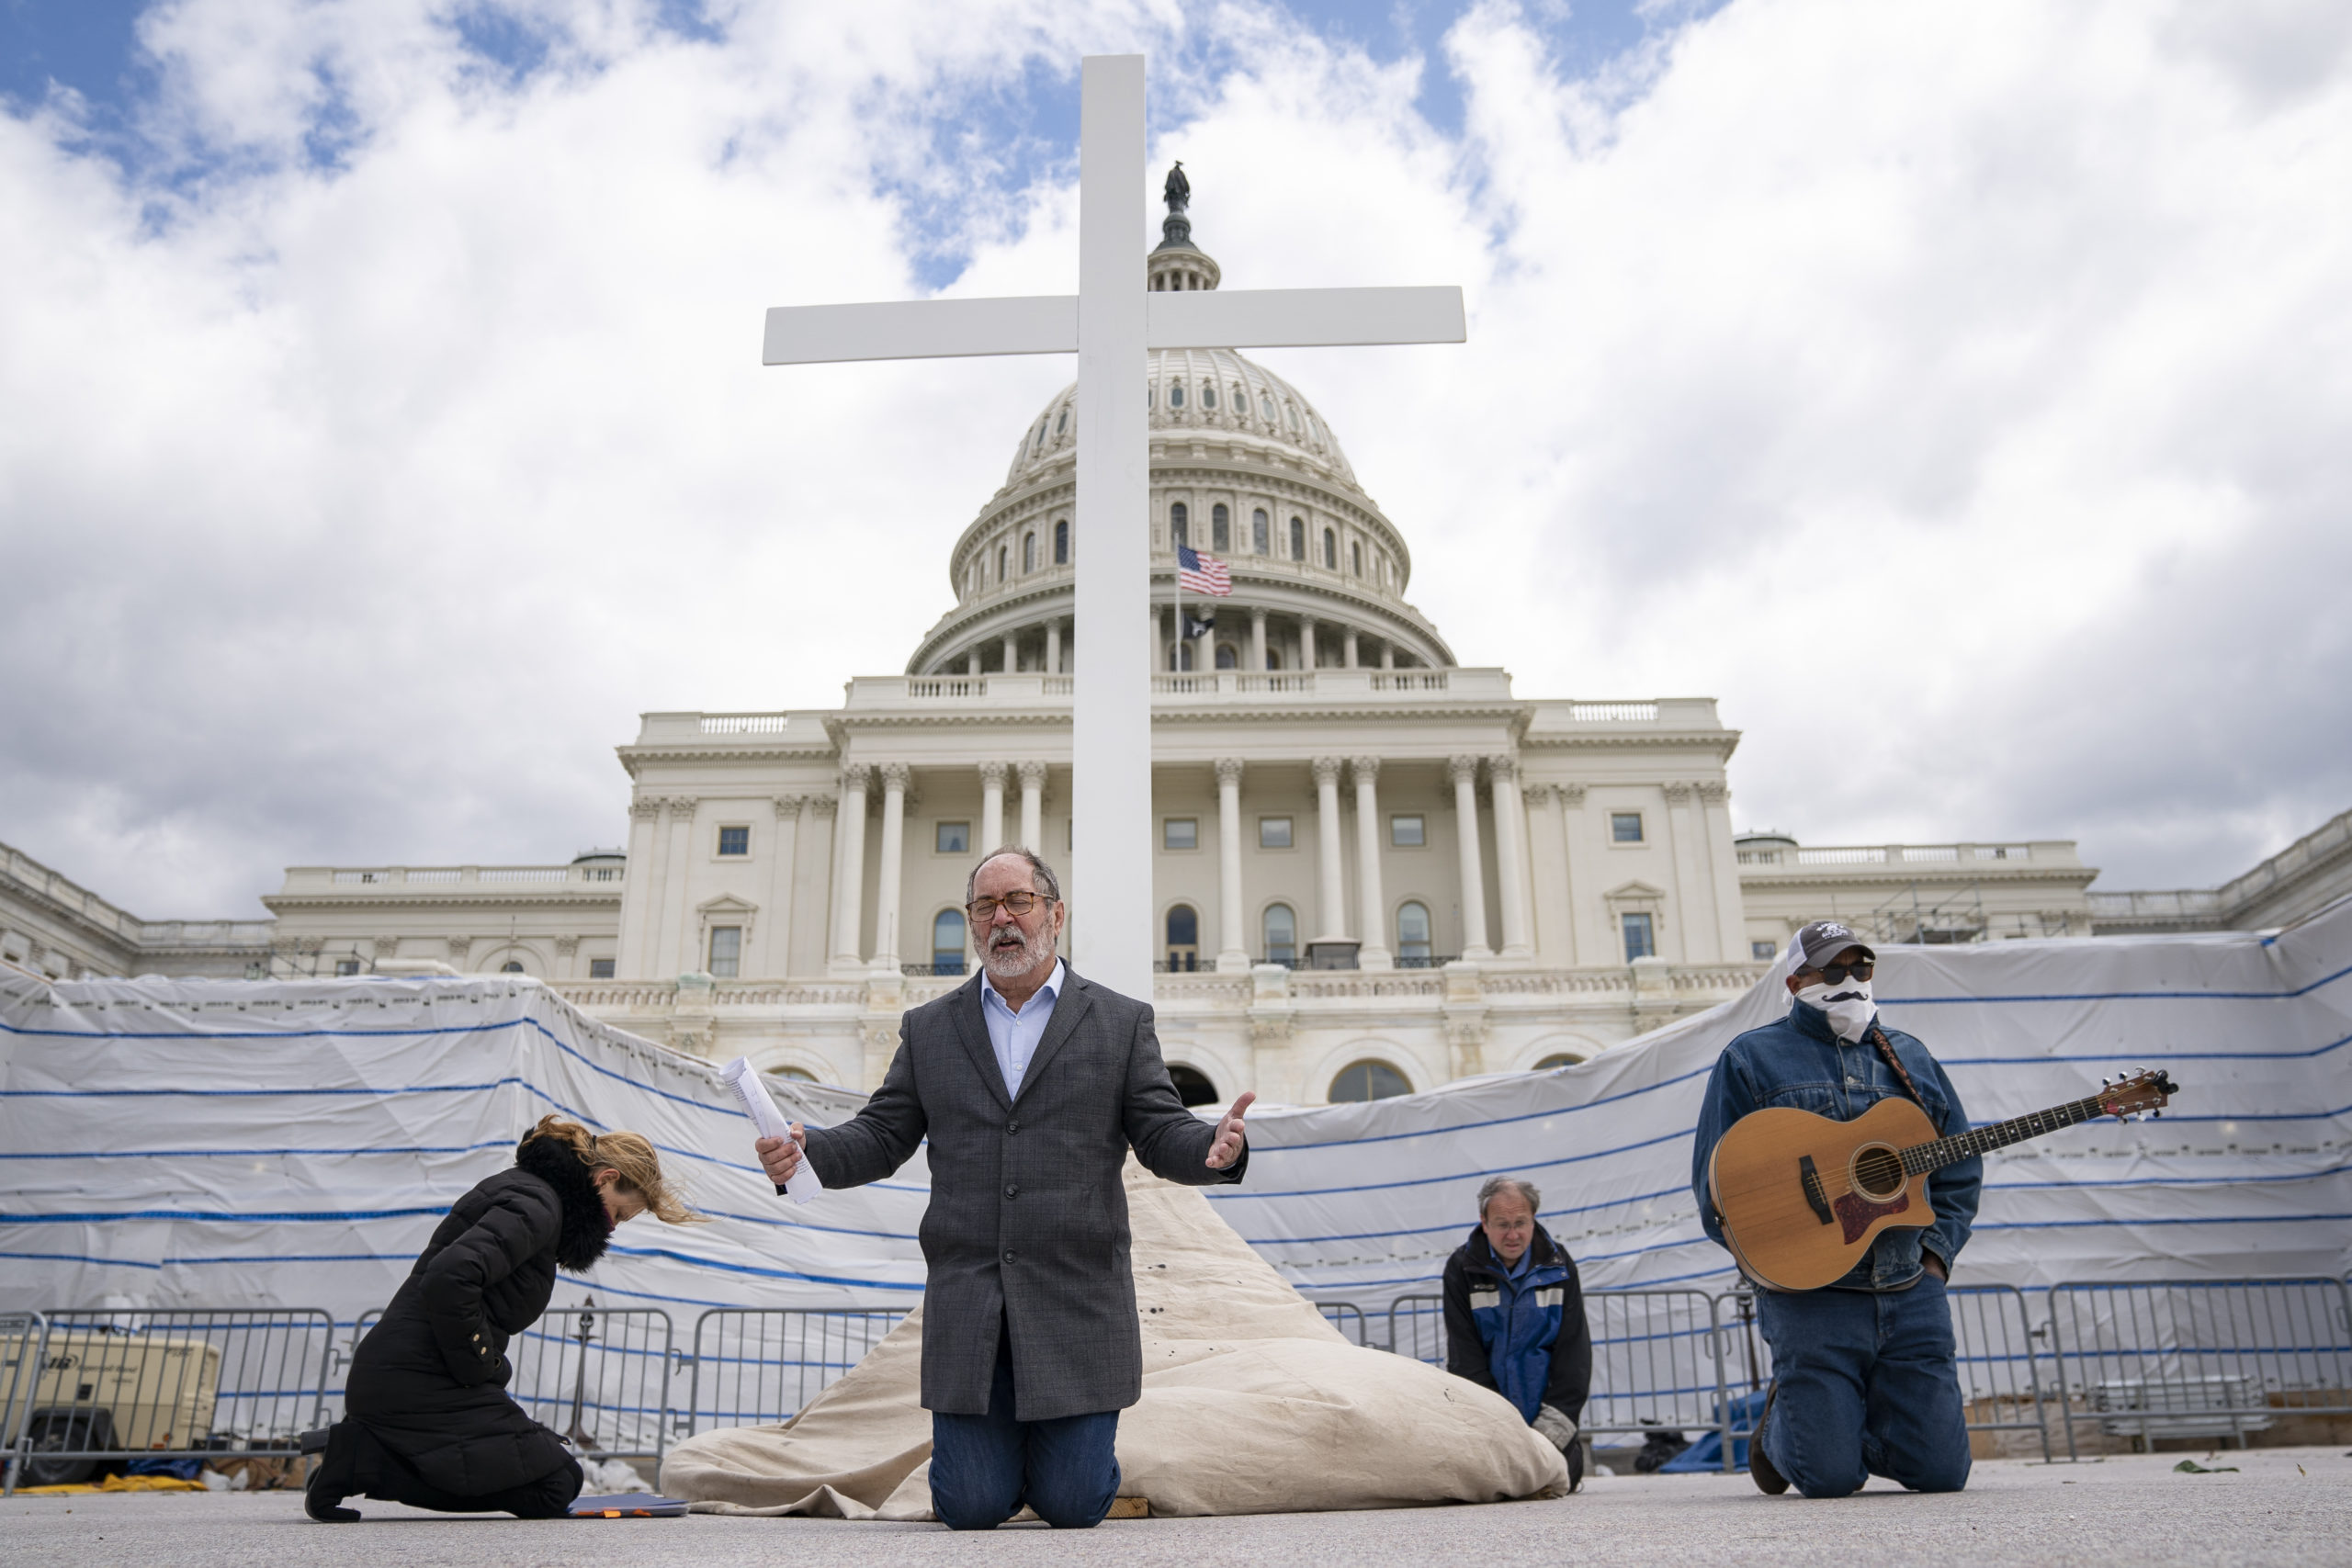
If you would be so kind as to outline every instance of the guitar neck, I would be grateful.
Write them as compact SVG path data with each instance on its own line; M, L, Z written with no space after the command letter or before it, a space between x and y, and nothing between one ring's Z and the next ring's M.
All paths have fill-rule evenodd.
M1906 1173L1918 1174L1932 1171L2004 1146L2089 1122L2106 1113L2098 1097L2090 1097L1959 1134L1912 1146L1903 1151L1902 1163Z

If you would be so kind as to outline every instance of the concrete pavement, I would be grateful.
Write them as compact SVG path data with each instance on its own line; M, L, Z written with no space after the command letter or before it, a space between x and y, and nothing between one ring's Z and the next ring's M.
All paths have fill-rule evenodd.
M152 1563L181 1568L277 1568L280 1565L523 1565L625 1562L631 1568L763 1568L947 1563L1139 1568L1379 1562L1503 1565L1594 1562L1634 1568L1803 1561L1826 1564L1949 1563L1954 1568L2085 1564L2086 1568L2352 1563L2352 1456L2334 1447L2193 1456L2237 1473L2178 1474L2176 1453L2048 1466L2026 1461L1980 1461L1965 1494L1913 1497L1878 1481L1858 1496L1830 1503L1760 1496L1745 1476L1595 1477L1582 1495L1548 1503L1370 1512L1111 1522L1091 1532L1056 1532L1032 1526L958 1538L934 1526L730 1518L528 1524L503 1518L452 1518L356 1500L368 1517L357 1526L312 1526L293 1494L172 1494L13 1498L0 1506L0 1563L85 1568Z

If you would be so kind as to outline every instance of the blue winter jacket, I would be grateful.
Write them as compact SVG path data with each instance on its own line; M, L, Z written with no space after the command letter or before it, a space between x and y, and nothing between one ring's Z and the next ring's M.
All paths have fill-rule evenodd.
M1514 1279L1478 1226L1450 1258L1442 1275L1449 1371L1504 1394L1532 1424L1541 1406L1549 1404L1579 1423L1590 1382L1591 1345L1576 1264L1539 1224L1530 1245L1529 1268Z
M1854 1120L1883 1098L1907 1098L1905 1089L1868 1038L1851 1044L1838 1038L1824 1010L1794 1001L1786 1018L1739 1035L1725 1047L1713 1070L1696 1130L1691 1177L1704 1228L1711 1238L1723 1242L1721 1221L1707 1192L1707 1170L1715 1144L1733 1123L1755 1110L1789 1106L1839 1121ZM1828 1288L1882 1291L1908 1288L1922 1272L1921 1247L1937 1255L1949 1273L1970 1234L1983 1184L1981 1156L1932 1172L1928 1186L1936 1221L1929 1228L1894 1227L1881 1233L1857 1267ZM1919 1040L1889 1027L1883 1031L1925 1102L1924 1110L1940 1136L1966 1132L1970 1124L1950 1079Z

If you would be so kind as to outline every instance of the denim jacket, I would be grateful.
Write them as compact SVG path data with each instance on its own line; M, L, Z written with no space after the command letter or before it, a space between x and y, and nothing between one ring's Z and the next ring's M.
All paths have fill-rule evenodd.
M1739 1119L1760 1108L1791 1107L1840 1121L1853 1120L1883 1098L1906 1099L1905 1090L1868 1038L1849 1044L1837 1037L1825 1012L1804 1002L1793 1002L1786 1019L1743 1033L1725 1046L1711 1076L1694 1139L1692 1180L1705 1232L1722 1244L1722 1223L1707 1193L1707 1169L1716 1142ZM1929 1228L1893 1227L1882 1232L1860 1262L1830 1288L1878 1291L1905 1289L1920 1276L1922 1246L1940 1258L1949 1273L1970 1234L1982 1187L1982 1158L1976 1157L1938 1170L1927 1179L1935 1221ZM1925 1101L1925 1111L1940 1136L1966 1132L1970 1124L1950 1078L1918 1040L1889 1027L1883 1031Z

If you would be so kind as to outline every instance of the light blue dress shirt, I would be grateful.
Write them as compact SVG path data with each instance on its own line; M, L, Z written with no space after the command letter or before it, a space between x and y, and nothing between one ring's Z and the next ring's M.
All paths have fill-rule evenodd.
M991 978L982 972L982 1012L993 1050L1009 1094L1017 1098L1030 1060L1046 1027L1065 978L1066 966L1058 957L1049 978L1016 1012L994 987Z

